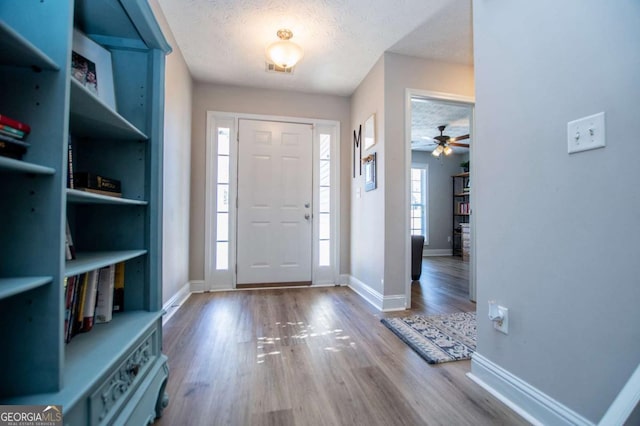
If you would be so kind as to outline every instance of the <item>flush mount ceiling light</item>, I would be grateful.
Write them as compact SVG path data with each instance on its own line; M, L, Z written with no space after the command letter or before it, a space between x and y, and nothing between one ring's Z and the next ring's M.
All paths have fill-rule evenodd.
M296 65L296 64L303 56L303 49L299 46L291 41L290 40L293 36L292 31L287 29L281 29L277 31L277 35L280 40L269 45L266 49L266 57L275 64L283 68L290 68Z

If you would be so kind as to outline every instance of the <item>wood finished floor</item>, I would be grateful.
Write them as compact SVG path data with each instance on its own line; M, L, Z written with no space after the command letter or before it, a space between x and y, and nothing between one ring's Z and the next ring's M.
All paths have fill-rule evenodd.
M528 424L465 376L470 368L469 360L430 366L379 322L382 316L402 316L420 312L432 314L475 310L475 305L466 296L468 265L454 258L425 258L421 280L412 284L413 310L383 315L347 287L284 289L193 294L164 327L164 352L169 356L170 374L167 389L171 402L155 425L497 425Z

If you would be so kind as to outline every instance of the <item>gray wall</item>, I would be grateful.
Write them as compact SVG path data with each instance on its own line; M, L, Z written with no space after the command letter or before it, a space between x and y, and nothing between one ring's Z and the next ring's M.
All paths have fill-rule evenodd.
M429 210L428 214L429 222L429 243L424 245L426 250L444 250L452 248L452 243L448 241L448 237L452 236L452 180L451 176L462 171L460 163L466 159L469 155L452 155L441 159L434 157L430 152L418 151L412 151L412 158L410 162L420 164L427 164L429 169L428 190Z
M189 230L191 130L192 79L183 57L164 16L156 0L152 0L150 3L167 39L174 50L166 58L164 129L163 175L163 260L162 264L163 284L163 304L189 282Z
M384 267L385 295L400 295L405 293L405 265L408 260L408 253L405 253L405 241L408 230L404 221L408 210L397 207L405 205L405 172L410 165L410 160L405 153L405 104L405 94L407 88L438 92L472 97L474 93L474 84L473 67L427 60L391 53L385 53L384 88L385 131L386 147L384 170L386 187L384 204L385 214L385 252Z
M191 182L190 280L204 280L205 183L206 178L205 161L205 149L206 111L218 111L333 120L339 121L341 126L341 177L343 181L350 176L350 146L349 97L261 89L255 88L219 85L195 82L193 89L192 125ZM349 209L349 193L344 188L341 195L341 208L340 212L341 238L340 254L341 273L348 272L349 256Z
M362 177L351 181L351 275L385 296L405 295L405 263L408 259L405 249L405 240L408 232L405 222L408 207L398 208L405 205L405 172L410 166L411 158L405 158L405 95L407 88L469 96L473 96L473 67L432 61L386 52L370 71L351 97L351 120L353 129L364 122L371 113L376 113L376 145L369 151L377 153L378 190L364 193ZM358 187L361 195L358 199Z
M357 170L355 180L352 171L342 179L345 183L347 178L351 184L351 256L350 275L383 295L384 261L384 224L385 212L384 207L385 185L385 142L384 75L384 57L381 57L360 84L351 98L351 130L350 144L353 145L353 130L364 124L370 115L375 113L375 130L376 144L367 151L362 151L362 158L375 151L377 167L377 189L365 193L364 186L364 175L360 176ZM356 167L360 157L356 156ZM352 148L349 157L353 159Z
M636 0L603 1L591 0L494 2L479 0L473 1L476 86L476 147L472 164L475 169L474 193L477 231L478 353L590 420L597 423L640 361L640 267L638 245L640 238L640 201L636 161L640 156L640 126L638 102L640 98L640 3ZM567 122L602 111L606 112L607 148L567 155ZM493 298L510 309L509 336L494 332L487 317L487 302Z

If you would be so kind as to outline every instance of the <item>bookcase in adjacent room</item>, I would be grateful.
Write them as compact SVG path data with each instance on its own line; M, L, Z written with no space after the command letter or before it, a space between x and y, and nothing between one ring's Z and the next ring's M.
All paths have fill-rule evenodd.
M0 196L4 203L0 213L0 245L3 255L0 261L0 365L4 366L0 388L0 404L30 404L63 405L64 424L109 424L113 422L144 424L159 414L166 403L164 388L168 374L167 359L161 352L162 142L164 95L164 57L170 50L146 0L24 0L0 7L0 113L30 124L29 148L22 160L0 157ZM66 345L64 341L65 300L64 291L65 278L121 262L125 262L124 312L114 313L112 321L94 325L90 332L78 334ZM105 102L71 76L72 34L74 27L111 54L116 107ZM122 197L95 194L68 188L68 141L73 140L73 168L119 179L122 184ZM68 220L78 258L65 261L65 233Z
M464 172L452 176L453 206L452 205L453 227L452 255L463 257L463 260L468 260L470 244L469 221L471 211L469 199L470 199L470 176L469 172Z

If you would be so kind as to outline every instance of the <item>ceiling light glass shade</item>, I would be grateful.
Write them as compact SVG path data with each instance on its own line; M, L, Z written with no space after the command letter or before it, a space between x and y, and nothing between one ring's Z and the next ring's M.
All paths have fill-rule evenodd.
M453 150L450 146L446 146L444 149L444 154L448 156L449 155L453 152Z
M287 68L295 66L303 56L304 53L302 48L289 40L293 35L290 30L283 29L276 32L280 40L269 45L266 49L266 55L269 60L280 67Z
M432 155L435 157L439 157L442 153L444 150L444 148L440 145L439 145L432 151Z

